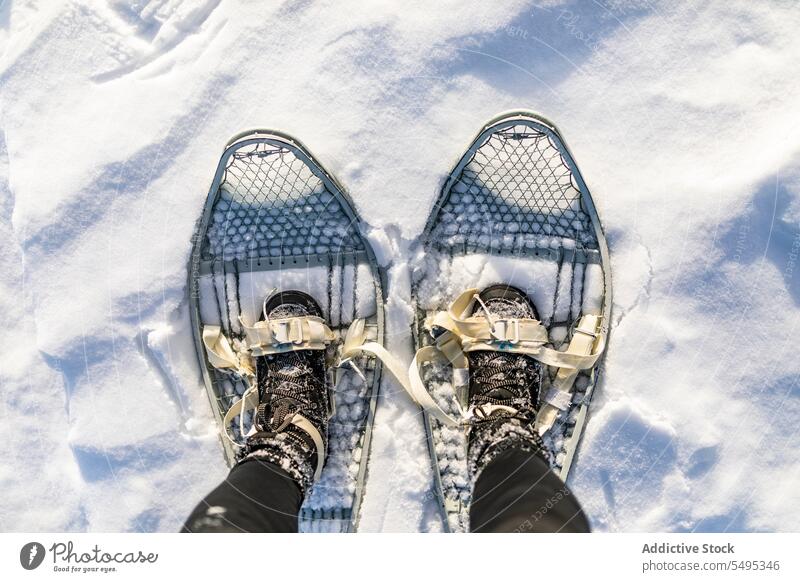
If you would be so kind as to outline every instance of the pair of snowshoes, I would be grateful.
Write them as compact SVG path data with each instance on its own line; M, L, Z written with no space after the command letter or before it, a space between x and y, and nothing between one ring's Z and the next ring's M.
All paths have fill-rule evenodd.
M234 465L252 423L252 410L258 405L248 343L270 290L296 290L312 295L325 313L327 358L332 362L330 415L325 465L302 505L300 531L356 531L383 366L389 369L423 409L435 480L446 530L467 531L471 484L466 465L467 377L462 351L481 347L526 352L548 364L537 424L551 453L553 467L565 481L578 445L597 378L597 366L608 331L611 290L607 247L593 201L572 157L554 125L531 112L504 113L484 127L450 173L429 218L413 265L412 282L417 314L414 334L419 351L409 371L384 350L383 277L345 188L296 139L275 131L253 130L234 137L223 151L195 237L189 272L190 308L195 342L211 404L222 430L225 459ZM476 291L497 282L523 289L538 308L541 321L492 321L482 326L461 317ZM277 349L298 339L272 329L270 337Z

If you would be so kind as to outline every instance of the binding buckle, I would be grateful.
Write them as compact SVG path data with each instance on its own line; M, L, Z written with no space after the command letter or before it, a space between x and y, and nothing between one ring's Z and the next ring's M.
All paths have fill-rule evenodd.
M515 344L519 342L520 334L520 323L518 319L501 319L499 320L495 320L490 330L492 337L496 340L503 342L508 342L512 344ZM509 332L513 330L513 336L509 338Z
M300 346L304 341L302 323L297 319L290 319L283 321L271 322L270 326L272 334L272 344L279 345L292 343Z

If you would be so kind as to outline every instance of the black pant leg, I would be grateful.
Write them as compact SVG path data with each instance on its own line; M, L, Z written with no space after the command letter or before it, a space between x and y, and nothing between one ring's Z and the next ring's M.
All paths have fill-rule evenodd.
M576 499L569 489L550 469L548 463L538 455L517 449L509 449L490 462L479 475L475 485L470 512L471 532L562 532L573 533L590 531L588 521Z
M298 515L303 499L300 486L276 465L255 459L251 459L233 467L225 481L205 497L192 512L183 527L182 532L298 532Z

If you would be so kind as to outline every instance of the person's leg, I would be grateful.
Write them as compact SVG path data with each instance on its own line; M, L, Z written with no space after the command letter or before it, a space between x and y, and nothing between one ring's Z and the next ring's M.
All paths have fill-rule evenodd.
M548 463L538 453L512 448L501 453L486 465L478 477L474 488L470 514L471 532L552 532L581 533L590 531L588 521L575 497L563 482L551 471Z
M233 467L225 481L206 496L191 513L182 529L183 533L196 532L298 532L298 513L303 499L302 492L296 481L274 464L257 459L249 459Z

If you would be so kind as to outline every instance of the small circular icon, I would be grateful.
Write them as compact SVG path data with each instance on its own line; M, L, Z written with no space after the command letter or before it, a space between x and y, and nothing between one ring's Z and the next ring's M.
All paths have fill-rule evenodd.
M45 557L45 549L43 545L37 542L29 542L23 546L20 552L20 562L23 568L27 570L32 570L41 565Z

